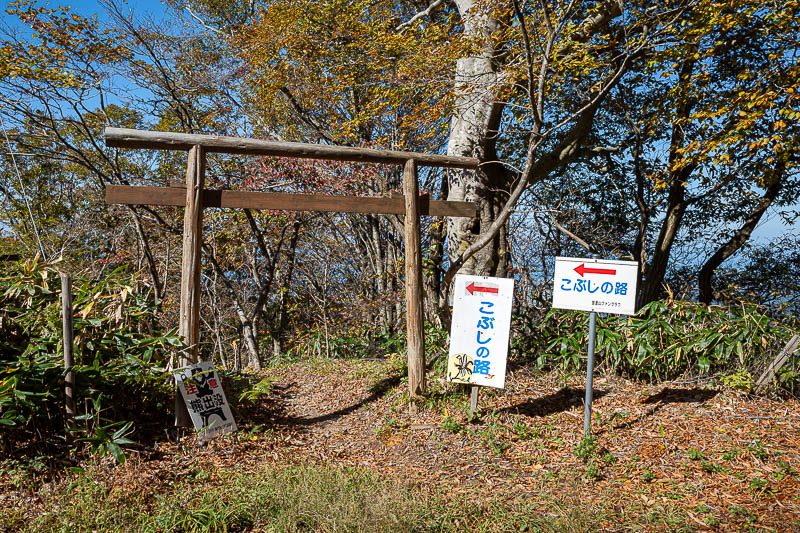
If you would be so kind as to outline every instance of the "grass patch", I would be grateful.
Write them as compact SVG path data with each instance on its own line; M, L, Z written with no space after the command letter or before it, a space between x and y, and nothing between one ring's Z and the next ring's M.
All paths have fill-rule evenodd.
M239 470L221 473L217 482L195 478L170 488L167 493L146 497L137 492L125 495L118 489L110 489L99 483L91 473L78 477L70 488L50 495L44 513L28 524L3 524L29 531L66 531L89 530L126 531L237 531L254 529L274 531L356 531L375 532L419 529L420 515L408 511L416 507L414 493L395 484L381 481L376 474L356 469L302 465L266 469L254 473Z
M409 488L381 477L378 473L359 469L305 464L296 466L266 467L256 472L237 470L214 472L207 476L193 476L171 486L148 487L149 491L164 490L160 493L144 493L133 487L110 487L104 483L106 476L90 471L77 476L68 487L42 494L44 503L37 517L23 517L21 513L0 513L0 529L34 532L45 531L135 531L152 532L175 531L366 532L370 533L391 532L524 531L590 531L606 514L589 506L570 505L544 495L533 499L514 502L491 500L478 501Z

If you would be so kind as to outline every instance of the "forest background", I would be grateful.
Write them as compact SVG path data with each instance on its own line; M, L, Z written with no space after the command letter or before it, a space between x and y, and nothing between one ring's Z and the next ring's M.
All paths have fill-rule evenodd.
M0 354L6 366L0 375L0 423L29 427L50 383L60 378L56 277L60 269L76 277L77 365L97 401L83 413L102 427L100 399L113 393L117 378L155 387L148 372L167 366L175 349L182 231L182 209L104 205L106 184L165 185L183 178L186 162L182 153L108 149L101 140L104 126L261 138L473 156L484 162L479 171L424 170L419 187L436 198L478 202L477 219L423 220L425 306L432 360L443 350L449 321L448 290L456 272L516 278L512 359L520 364L580 366L585 315L549 312L553 257L597 255L640 262L639 317L603 319L598 344L601 359L622 373L647 380L694 374L735 376L744 386L797 328L800 294L798 143L800 130L797 1L685 0L670 2L394 1L227 0L165 1L155 16L117 0L98 2L99 13L23 0L9 4L0 43L0 113L3 129L0 187L0 253L12 260L3 263ZM402 218L393 216L208 209L205 218L203 253L202 354L230 370L258 369L290 356L381 357L404 350ZM216 188L381 196L400 189L400 170L382 166L214 155L208 157L207 186ZM792 390L797 375L791 366L778 379ZM769 223L770 239L751 240L754 230ZM56 409L43 418L58 426Z

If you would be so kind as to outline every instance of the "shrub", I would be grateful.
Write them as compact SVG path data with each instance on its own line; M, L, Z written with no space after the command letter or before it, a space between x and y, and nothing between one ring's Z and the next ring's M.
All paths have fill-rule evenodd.
M103 280L73 279L74 345L74 368L76 376L76 406L79 412L78 429L95 449L116 452L116 447L97 440L107 434L111 442L125 443L130 420L141 426L163 427L166 410L163 403L169 390L165 367L171 348L180 345L174 330L163 334L148 331L156 310L145 296L134 292L135 277L119 269L105 275ZM0 341L0 449L7 449L35 434L45 437L37 440L41 445L58 441L50 437L63 433L66 422L63 410L63 348L60 301L60 277L55 266L36 260L18 264L0 275L0 328L4 333Z
M596 351L598 360L626 376L654 381L675 378L687 373L706 375L724 371L747 370L755 376L797 330L789 325L774 321L756 305L744 304L735 307L709 306L692 302L671 299L655 301L643 307L636 316L599 315L597 319ZM588 329L588 312L550 310L539 323L532 312L515 317L515 332L512 348L516 359L534 361L540 368L561 367L575 370L582 368L586 352Z

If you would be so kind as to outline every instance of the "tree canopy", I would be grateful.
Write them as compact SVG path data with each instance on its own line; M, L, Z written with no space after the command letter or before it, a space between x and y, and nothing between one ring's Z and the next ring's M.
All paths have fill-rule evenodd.
M125 263L141 271L138 291L151 297L165 322L174 319L180 249L181 213L173 208L108 208L101 203L104 186L119 183L165 185L182 177L186 163L180 154L137 152L105 148L100 137L105 125L445 153L480 158L479 170L423 171L420 187L438 198L479 202L479 217L424 221L426 312L430 322L446 322L449 286L456 272L517 277L524 288L521 306L545 307L553 256L591 253L639 261L642 277L641 304L660 298L667 287L707 303L749 298L788 313L785 302L797 299L797 285L790 282L791 245L771 250L769 273L750 269L751 276L734 275L762 249L749 238L767 218L796 224L800 194L798 179L798 5L797 1L677 0L667 2L472 0L433 1L169 0L167 10L154 18L105 0L98 15L21 0L6 7L13 20L0 37L0 114L5 132L0 183L0 252L61 258L91 276ZM271 212L218 212L207 216L203 282L208 351L238 366L258 366L266 357L322 339L329 350L332 326L376 339L402 322L402 225L399 217ZM209 187L386 196L401 186L400 171L389 167L213 155L208 162Z

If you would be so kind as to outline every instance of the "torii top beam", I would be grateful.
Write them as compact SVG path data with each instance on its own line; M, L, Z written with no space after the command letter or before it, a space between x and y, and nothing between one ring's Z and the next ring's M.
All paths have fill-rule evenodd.
M274 141L222 136L147 131L131 129L106 127L104 133L106 146L120 148L143 148L165 150L189 150L194 146L202 146L204 151L233 154L289 157L403 165L410 160L414 160L420 166L425 166L474 169L481 164L477 158L341 146Z
M105 128L105 142L108 147L190 151L185 190L165 190L171 196L185 196L185 200L174 199L172 205L185 205L183 253L181 272L181 300L179 318L179 330L186 346L190 348L189 357L183 356L180 365L197 360L199 341L200 280L202 213L205 202L216 204L220 207L281 208L293 210L320 209L326 211L358 211L394 213L400 211L397 198L373 199L306 196L249 192L204 190L205 154L209 152L262 156L273 156L403 165L403 211L406 215L404 235L406 256L405 267L406 281L409 390L412 396L423 393L425 386L424 326L422 298L422 268L420 244L420 214L425 211L447 216L475 216L476 204L464 202L422 202L419 197L417 165L470 169L476 169L481 163L475 158L338 146L282 142L219 136L158 132L116 128ZM153 203L162 203L164 194L160 190L131 187L108 187L107 200L129 203L152 202L156 194L161 198ZM182 426L188 413L176 395L176 424Z

